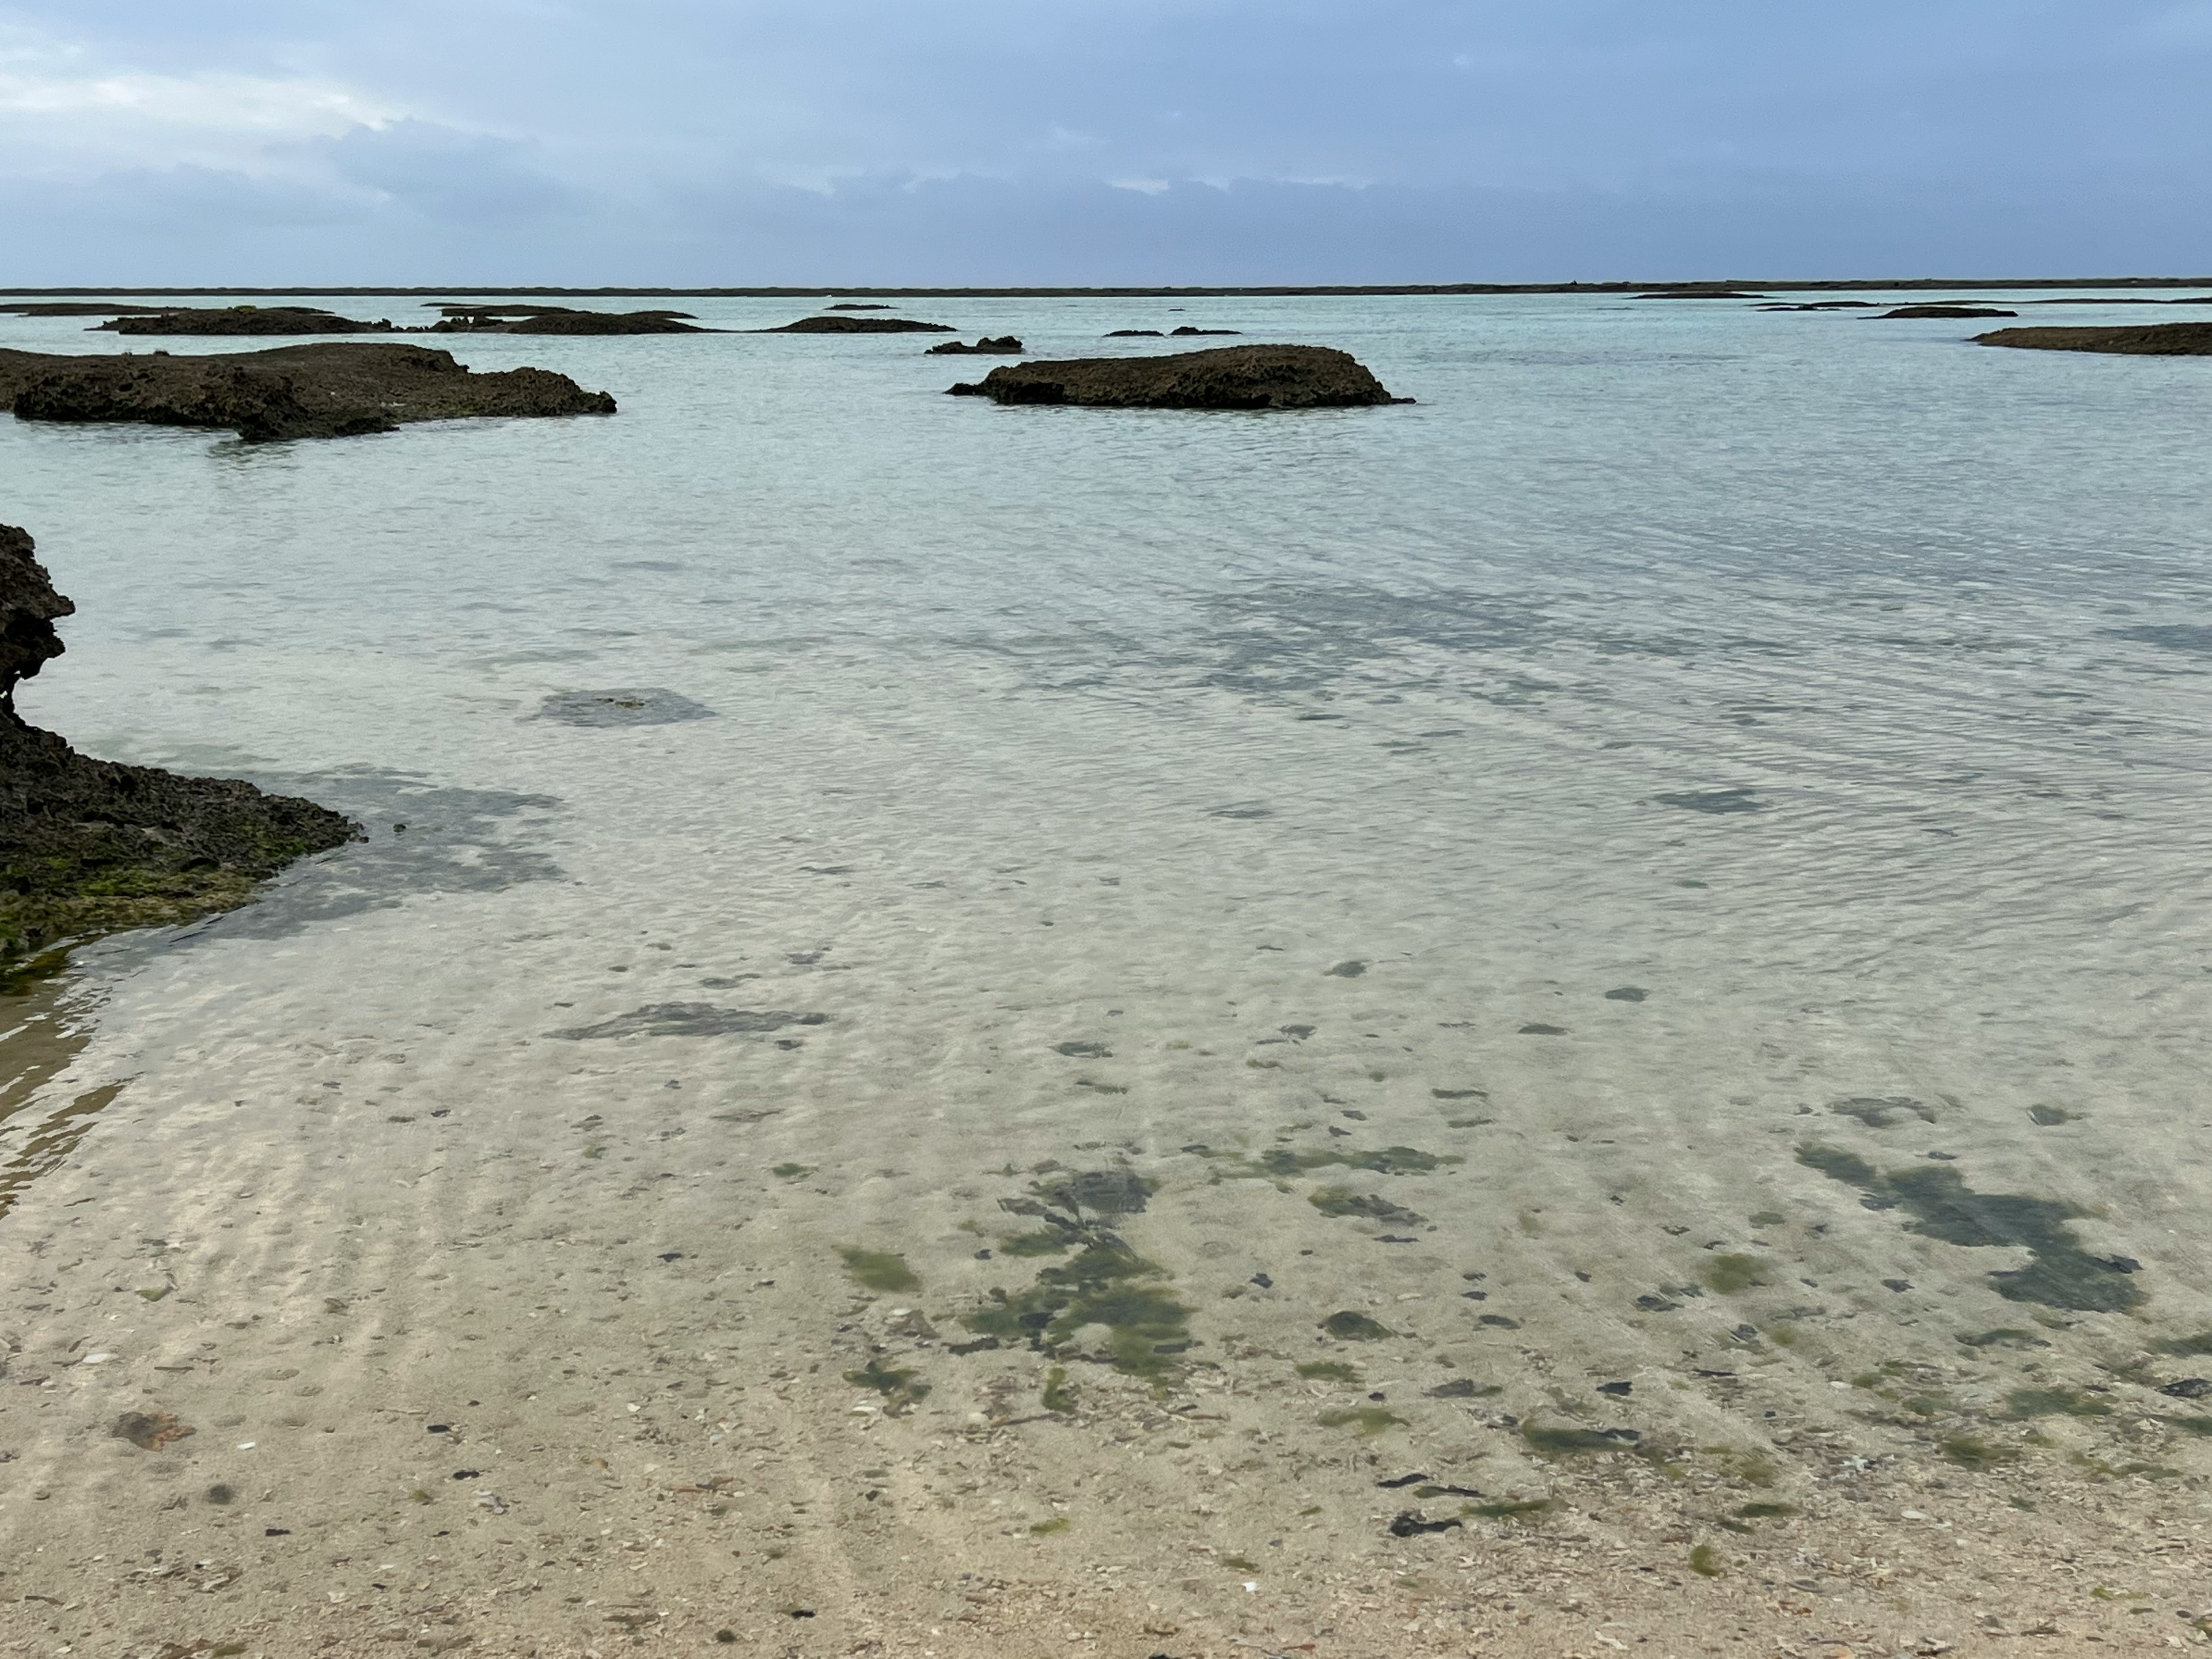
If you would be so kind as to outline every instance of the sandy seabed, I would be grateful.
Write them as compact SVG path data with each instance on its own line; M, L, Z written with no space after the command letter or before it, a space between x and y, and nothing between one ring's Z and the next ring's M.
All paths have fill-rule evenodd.
M1875 878L1711 797L1665 805L1680 770L1566 724L1402 697L1307 722L1223 695L1192 720L1022 691L993 666L884 676L767 658L685 689L745 714L629 729L502 720L543 794L487 801L402 781L352 800L372 838L295 873L259 905L177 939L91 959L97 1022L41 1063L3 1148L18 1170L0 1298L0 1652L155 1656L439 1652L566 1656L724 1647L776 1656L1901 1654L2153 1650L2205 1642L2209 1406L2162 1390L2204 1370L2203 1170L2179 1156L2197 1120L2188 914L2139 907L2104 947L2050 949L2108 898L2063 802L2008 808L2021 906L1953 880L1940 839L1898 829ZM2104 1306L2060 1306L1996 1275L2046 1270ZM1991 1230L1965 1243L1931 1189ZM996 698L983 750L962 711Z

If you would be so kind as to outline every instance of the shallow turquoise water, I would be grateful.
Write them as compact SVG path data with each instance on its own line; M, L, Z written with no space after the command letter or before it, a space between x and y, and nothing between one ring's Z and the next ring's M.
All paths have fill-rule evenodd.
M1627 1115L1644 1134L1544 1165L1569 1206L1638 1167L1735 1211L1747 1192L1828 1190L1790 1157L1795 1116L1900 1156L1970 1148L1984 1190L2064 1191L2130 1224L2195 1190L2166 1154L2203 1122L2197 1049L2204 1026L2212 590L2203 461L2212 379L2206 362L1999 352L1962 343L1976 325L1542 296L1471 300L943 302L915 314L1025 339L1033 356L1164 346L1098 340L1108 327L1194 323L1350 349L1413 405L1269 416L998 408L941 392L985 368L903 337L437 338L477 368L537 362L617 394L617 418L420 425L386 437L253 449L201 434L0 424L5 503L77 605L67 655L21 694L25 714L112 757L251 775L358 811L374 835L246 915L170 942L118 991L102 1042L181 1091L204 1086L149 1033L217 1032L242 1091L283 1073L284 1048L344 1023L445 1029L480 1087L523 1095L574 1056L543 1033L713 994L741 962L847 1034L756 1061L800 1158L873 1155L884 1099L906 1099L923 1134L1054 1156L1089 1130L1166 1146L1298 1108L1290 1081L1178 1072L1208 1022L1310 1020L1416 1107L1475 1077L1537 1138L1586 1113ZM588 731L534 717L547 696L605 688L667 690L714 718ZM1109 1021L1153 1073L1077 1095L1051 1042ZM2169 1307L2189 1302L2199 1241L2110 1238L2148 1261ZM1880 1134L1827 1113L1833 1100L1942 1102ZM118 348L70 322L10 321L0 344ZM660 1087L670 1051L635 1039L605 1086ZM706 322L757 327L799 313L776 301L696 301ZM2197 312L2046 306L2022 320L2167 320ZM2052 1133L2027 1109L2055 1103L2078 1127Z

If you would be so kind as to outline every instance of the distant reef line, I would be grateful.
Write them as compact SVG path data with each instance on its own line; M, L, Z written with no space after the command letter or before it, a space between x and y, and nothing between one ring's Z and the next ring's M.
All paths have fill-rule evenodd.
M1512 284L1483 283L1366 285L1176 286L841 287L836 285L727 287L383 286L196 287L20 287L0 289L0 298L154 296L187 297L514 297L518 296L808 299L823 295L920 299L1311 297L1686 293L1723 289L1770 292L2015 290L2073 289L2154 289L2212 288L2212 276L2136 276L2103 277L1822 279L1638 282L1617 281Z

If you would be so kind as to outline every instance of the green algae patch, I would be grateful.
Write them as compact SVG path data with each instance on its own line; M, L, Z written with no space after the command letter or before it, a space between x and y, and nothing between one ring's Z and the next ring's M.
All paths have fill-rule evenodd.
M1335 1186L1321 1188L1309 1196L1309 1202L1324 1215L1337 1218L1352 1218L1368 1219L1391 1225L1409 1226L1425 1224L1427 1217L1374 1194L1361 1194L1348 1187Z
M1338 1382L1352 1384L1360 1381L1360 1374L1355 1366L1339 1362L1307 1362L1297 1364L1295 1368L1297 1375L1303 1379Z
M1404 1425L1406 1419L1381 1407L1329 1410L1321 1413L1317 1419L1322 1426L1333 1428L1356 1425L1363 1437L1374 1437L1391 1427Z
M2054 1415L2088 1418L2109 1417L2114 1409L2109 1402L2064 1388L2029 1388L2014 1390L2006 1395L2006 1415L2017 1419Z
M1707 1577L1717 1577L1723 1575L1725 1568L1715 1547L1708 1543L1701 1543L1692 1547L1688 1555L1688 1565L1692 1571Z
M1467 1162L1463 1155L1441 1155L1407 1146L1395 1146L1380 1149L1329 1146L1304 1149L1278 1146L1252 1156L1232 1151L1206 1151L1201 1155L1229 1167L1224 1173L1248 1178L1287 1179L1333 1167L1389 1176L1426 1174Z
M1072 1526L1072 1521L1063 1516L1033 1524L1028 1529L1032 1535L1048 1535L1068 1531Z
M1978 1193L1968 1188L1960 1174L1948 1167L1914 1168L1885 1176L1863 1159L1842 1149L1809 1145L1798 1148L1798 1162L1863 1192L1876 1208L1903 1207L1913 1216L1909 1230L1967 1248L2022 1246L2032 1253L2028 1267L1990 1274L1996 1291L2006 1298L2080 1312L2124 1312L2138 1305L2145 1297L2132 1280L2134 1263L2089 1255L2068 1223L2087 1212L2058 1200L2025 1194Z
M1072 1260L1043 1270L1031 1286L1014 1294L995 1287L987 1305L962 1317L962 1324L978 1335L1026 1343L1038 1352L1057 1356L1088 1326L1106 1328L1108 1363L1127 1374L1158 1382L1177 1368L1175 1357L1188 1347L1190 1310L1158 1289L1153 1281L1169 1278L1165 1269L1139 1256L1110 1234L1091 1233Z
M1759 1258L1740 1254L1725 1254L1714 1256L1705 1269L1703 1279L1707 1286L1717 1293L1727 1295L1737 1294L1765 1282L1763 1276L1769 1266Z
M920 1378L915 1370L884 1367L879 1360L872 1358L865 1368L842 1373L847 1383L882 1394L896 1411L907 1410L931 1393L931 1385Z
M1072 1413L1075 1409L1072 1389L1068 1387L1066 1370L1063 1367L1054 1366L1049 1371L1042 1395L1042 1403L1045 1410L1056 1413Z
M1972 1472L1985 1472L2018 1461L2020 1454L2012 1449L1996 1445L1975 1437L1960 1436L1945 1439L1939 1443L1939 1450L1946 1461Z
M1525 1443L1538 1455L1551 1457L1590 1453L1636 1453L1642 1437L1640 1431L1622 1429L1603 1430L1544 1427L1525 1423L1519 1431Z
M1395 1334L1371 1318L1354 1310L1341 1310L1329 1316L1320 1323L1320 1328L1340 1340L1373 1340L1391 1337Z
M854 1247L839 1247L837 1252L850 1275L866 1288L884 1293L905 1292L921 1289L921 1281L898 1254L871 1251Z
M1041 1229L1032 1232L1001 1238L999 1242L999 1248L1002 1254L1018 1258L1063 1255L1074 1247L1069 1236L1048 1229Z
M2172 1357L2212 1357L2212 1330L2190 1337L2154 1340L2150 1346L2155 1352Z
M802 1177L815 1172L815 1167L787 1162L774 1166L770 1172L777 1177L788 1180Z

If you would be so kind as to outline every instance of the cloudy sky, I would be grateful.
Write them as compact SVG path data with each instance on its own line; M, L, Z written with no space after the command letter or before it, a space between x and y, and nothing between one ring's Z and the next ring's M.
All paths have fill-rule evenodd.
M1517 281L1720 276L2212 273L2212 0L1862 0L1831 6L1711 0L0 0L0 283L814 283Z

